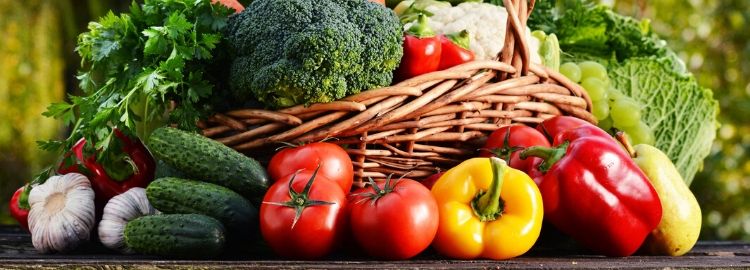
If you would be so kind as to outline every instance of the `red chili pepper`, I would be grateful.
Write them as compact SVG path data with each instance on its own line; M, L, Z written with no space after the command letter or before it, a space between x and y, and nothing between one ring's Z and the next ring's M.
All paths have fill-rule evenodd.
M637 250L648 235L661 222L662 208L658 195L644 174L619 144L604 131L593 125L587 124L567 129L573 121L553 118L542 124L554 139L552 148L542 147L532 147L521 153L521 157L536 156L546 160L536 169L543 178L539 187L543 197L545 212L545 220L549 221L562 231L592 250L610 256L629 256Z
M404 53L399 66L395 73L397 80L403 80L438 70L441 57L441 47L440 38L435 35L432 29L430 29L427 23L427 16L420 14L417 20L411 28L405 33L403 46Z
M13 218L18 222L21 227L27 231L29 231L28 222L28 217L30 209L28 202L28 192L24 192L26 186L23 186L16 190L11 199L9 203L10 213Z
M441 47L441 56L438 70L442 70L461 64L472 61L474 60L475 56L473 52L469 50L469 35L468 31L464 30L460 32L447 35L440 35Z
M155 171L156 164L154 159L143 143L137 139L131 139L119 130L115 129L115 137L118 139L121 146L121 151L112 150L115 155L127 155L127 157L120 156L113 158L115 162L111 164L105 164L98 162L98 155L85 155L84 150L87 141L84 137L75 144L67 155L75 154L76 164L68 164L64 163L59 166L58 173L65 173L77 172L86 175L90 180L98 202L105 202L114 196L123 193L133 187L146 187L149 182L153 180Z

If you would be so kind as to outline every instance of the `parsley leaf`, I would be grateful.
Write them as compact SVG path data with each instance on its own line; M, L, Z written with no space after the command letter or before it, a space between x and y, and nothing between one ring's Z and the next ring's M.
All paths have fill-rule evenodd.
M57 119L74 126L71 135L63 141L39 142L39 147L46 150L62 152L71 148L81 137L96 146L92 150L100 158L109 158L113 156L109 149L120 150L114 137L115 127L126 134L137 136L144 141L152 130L169 123L176 124L183 129L196 129L195 122L207 112L204 104L213 91L213 85L207 80L208 64L221 38L228 17L234 11L220 4L212 4L210 0L144 0L142 4L133 1L130 7L130 13L116 15L111 11L97 21L88 23L88 31L78 36L76 50L82 59L81 68L76 77L85 95L68 97L71 101L51 104L43 115ZM39 175L47 175L47 170Z

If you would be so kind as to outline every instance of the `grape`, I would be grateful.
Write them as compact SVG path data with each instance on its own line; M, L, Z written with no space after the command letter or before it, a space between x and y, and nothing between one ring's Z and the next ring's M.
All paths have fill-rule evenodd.
M639 122L639 123L631 128L630 133L632 138L633 144L646 144L653 145L655 138L652 130L647 124L643 122Z
M614 126L620 129L625 129L636 125L640 122L641 116L641 110L639 105L635 102L628 98L629 99L618 99L614 101L611 105L611 109L610 113L613 121Z
M604 102L594 102L592 112L595 117L599 120L601 120L609 117L610 113L610 107L608 103Z
M577 83L581 81L581 69L575 63L569 62L568 63L562 64L559 69L560 73L562 74L572 81L576 82Z
M606 117L608 118L599 121L597 126L606 131L609 131L612 127L612 120L610 117Z
M587 78L583 80L582 85L589 95L592 101L606 100L608 96L608 89L603 81L597 78Z
M614 101L619 99L628 98L629 98L620 91L614 88L609 88L608 95L610 101Z
M578 64L579 68L581 69L581 73L582 79L591 78L593 77L598 78L603 81L607 81L609 80L606 69L604 66L596 62L590 61L585 61Z

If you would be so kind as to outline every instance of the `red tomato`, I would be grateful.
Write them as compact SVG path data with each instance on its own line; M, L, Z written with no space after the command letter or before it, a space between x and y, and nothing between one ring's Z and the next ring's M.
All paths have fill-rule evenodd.
M502 159L508 160L508 154L510 154L510 159L509 166L528 173L532 167L540 164L543 160L536 157L530 157L524 160L519 157L521 150L527 147L534 146L541 146L550 147L550 143L544 135L535 129L524 125L516 124L504 127L496 130L490 135L479 156L486 157L490 157L495 155Z
M337 145L331 143L321 142L317 142L296 147L286 148L280 151L273 156L269 163L268 172L271 178L275 181L280 178L291 174L300 169L314 170L320 165L319 175L324 177L337 183L344 192L349 193L353 180L353 165L351 159L344 149Z
M418 182L407 179L377 183L377 188L369 186L350 195L350 220L352 232L357 243L367 254L373 257L387 259L407 259L417 255L430 245L436 234L438 226L438 209L437 204L430 191Z
M331 253L344 236L347 220L346 216L347 198L345 193L333 182L320 175L315 176L313 171L307 170L282 178L271 186L264 197L264 201L260 208L260 227L262 236L275 253L284 257L304 259L315 259L323 257Z

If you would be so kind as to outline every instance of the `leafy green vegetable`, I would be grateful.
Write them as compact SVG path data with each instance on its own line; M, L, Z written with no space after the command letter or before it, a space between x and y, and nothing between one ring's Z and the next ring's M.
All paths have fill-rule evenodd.
M145 0L143 4L132 3L129 14L116 15L110 12L98 21L89 23L87 32L81 34L78 38L76 50L82 59L81 68L77 77L84 96L71 96L69 102L51 104L43 115L63 120L67 124L73 125L72 134L63 142L42 142L39 147L60 152L69 149L81 137L95 144L94 148L104 151L99 157L107 158L106 150L117 147L113 131L115 127L128 134L136 134L144 141L152 130L169 122L175 123L182 128L194 129L195 123L206 109L201 103L212 94L212 85L208 80L206 65L212 58L212 52L220 41L228 17L233 11L220 4L212 5L210 0ZM173 107L172 101L179 105Z
M255 98L271 107L281 107L318 102L329 102L363 90L391 84L393 70L398 66L402 53L402 30L398 19L392 11L382 6L371 2L358 0L267 0L253 2L241 13L230 18L227 34L228 43L233 55L229 81L235 99L245 101Z
M638 20L615 13L606 6L596 5L584 0L560 0L557 6L553 4L538 4L528 22L531 29L541 29L548 33L552 32L558 35L560 46L562 50L570 54L585 54L608 60L612 58L622 61L630 57L647 56L659 56L667 57L675 69L685 74L686 69L677 56L666 46L666 42L658 37L651 29L649 20ZM554 16L553 20L547 19Z
M557 16L555 8L556 2L555 0L537 0L535 4L534 9L531 14L527 23L528 27L534 30L540 30L546 33L554 33L554 21ZM502 0L492 0L489 2L498 1L502 4Z
M638 101L644 108L643 119L655 132L656 142L654 146L666 153L673 161L688 185L702 164L704 158L709 154L718 124L716 118L719 112L718 103L713 97L712 90L699 86L692 76L681 76L674 71L669 61L652 57L637 57L628 59L621 63L617 63L609 65L609 74L613 84L624 93Z

